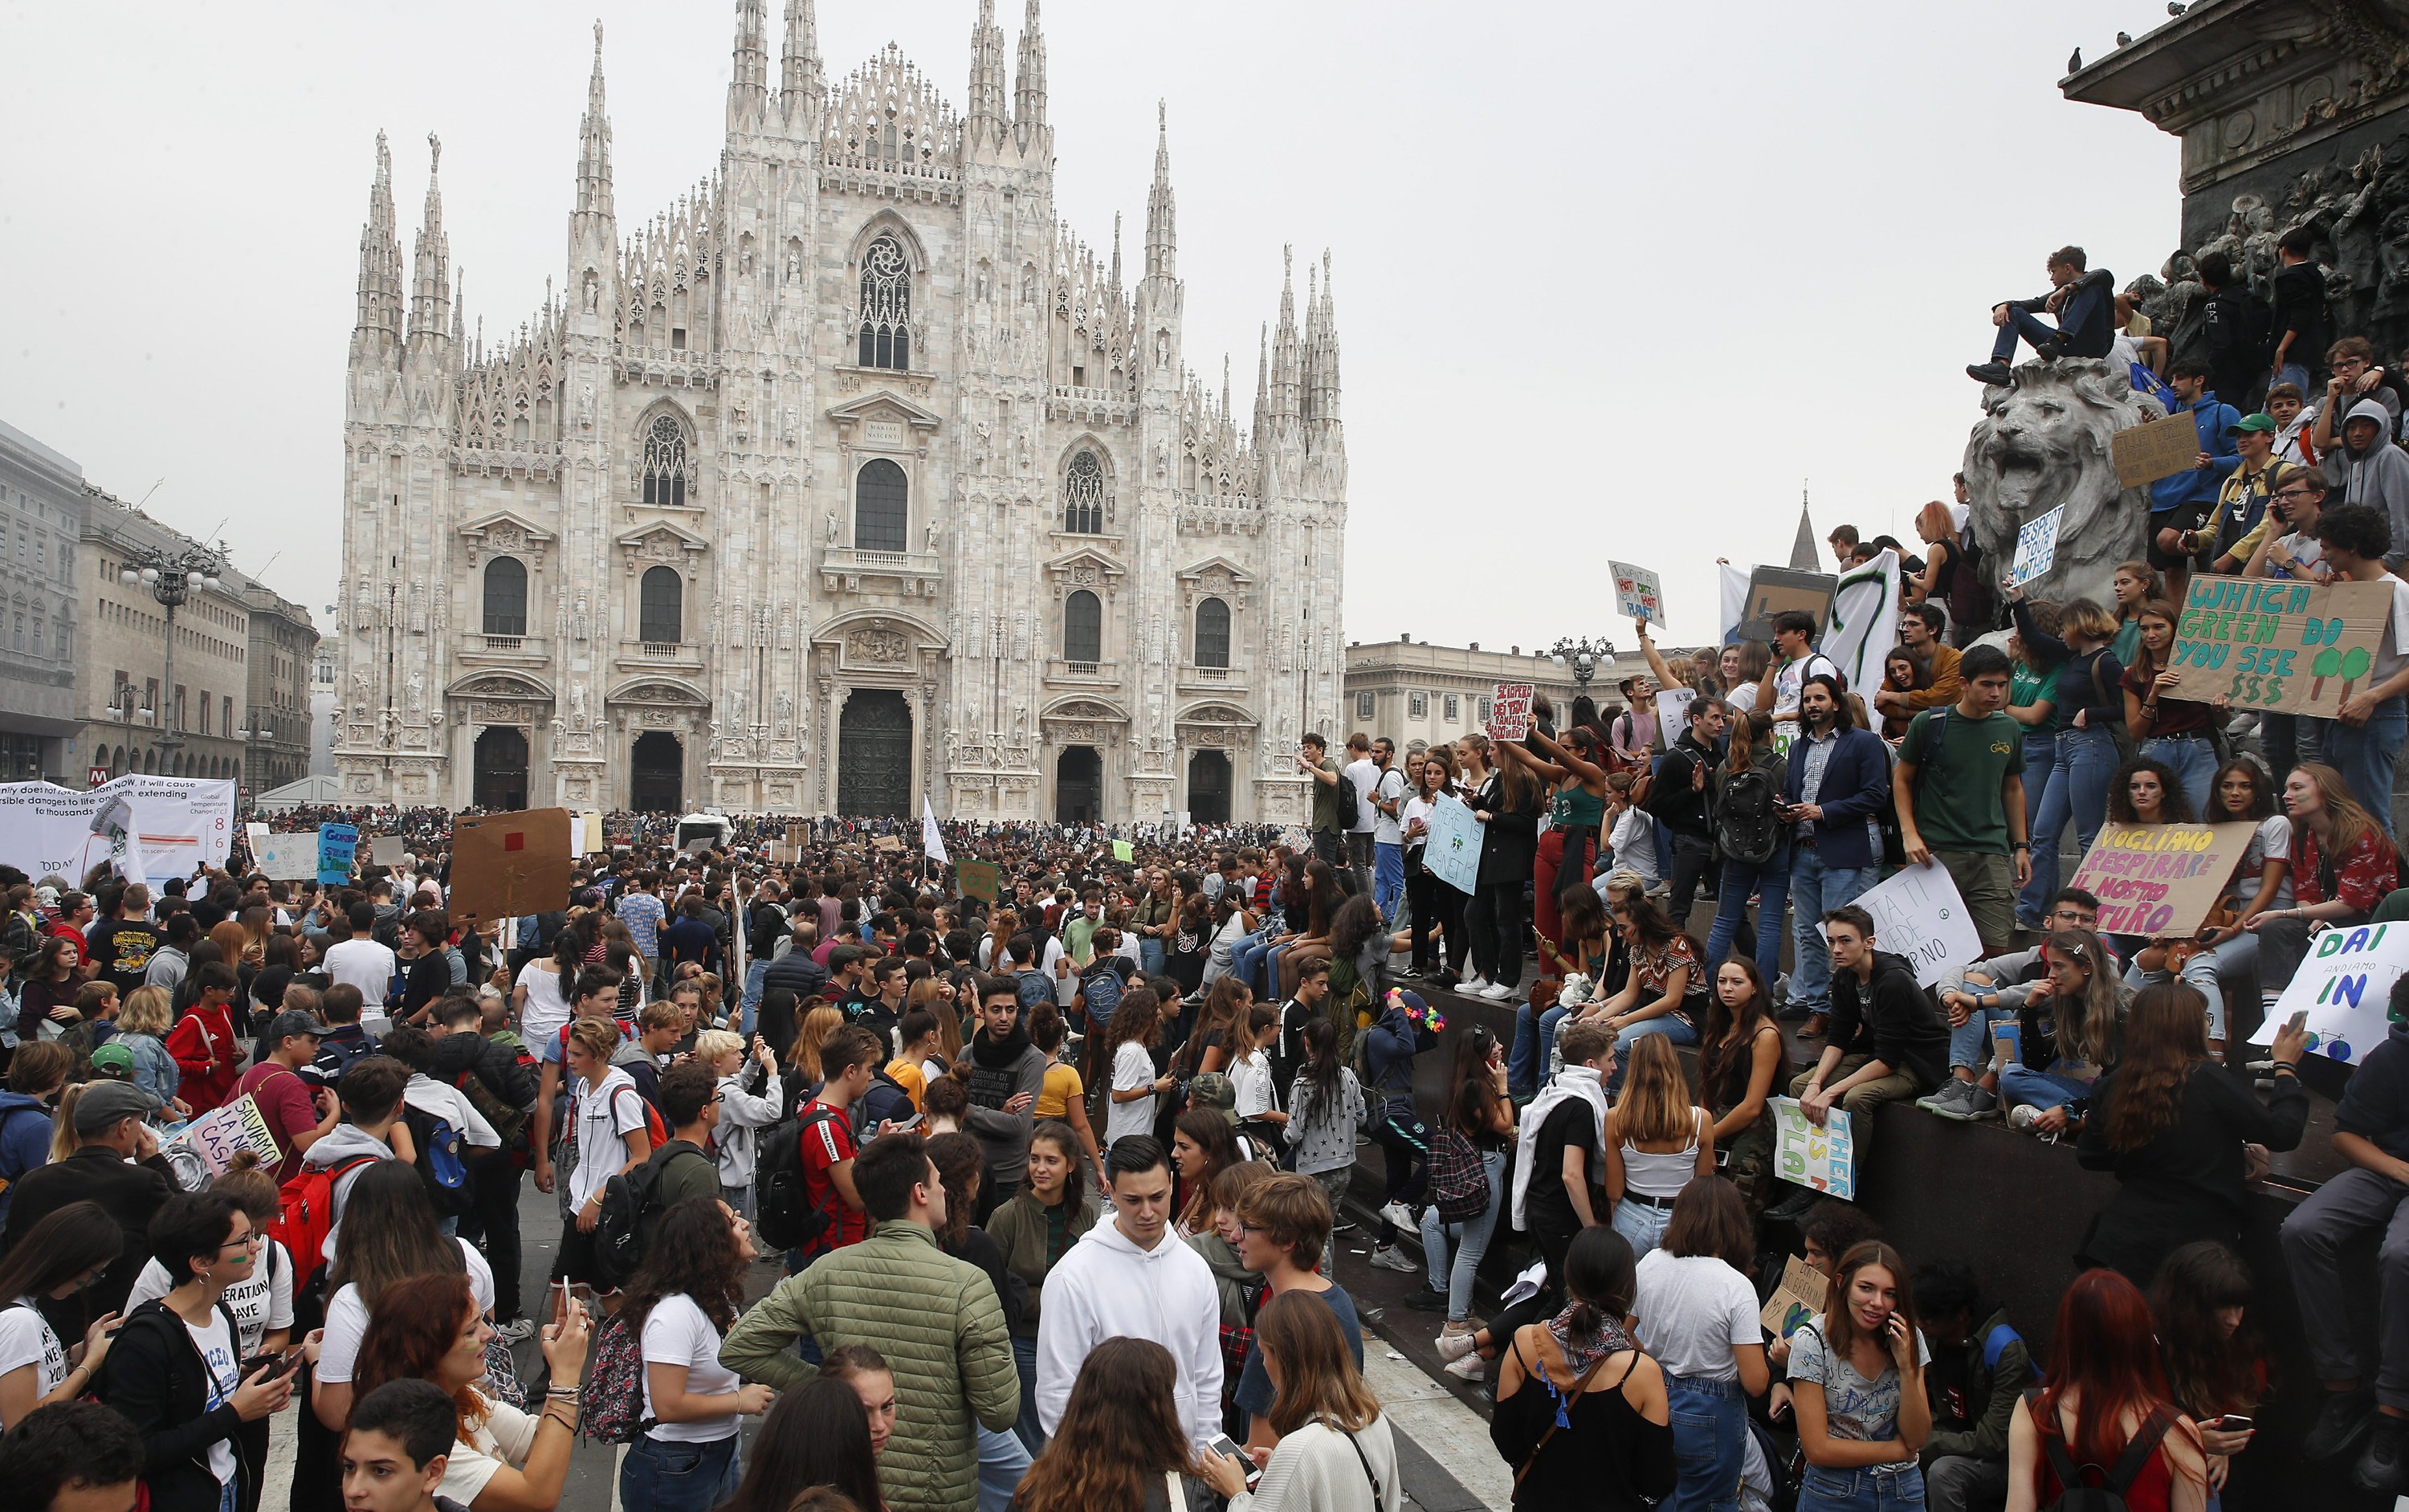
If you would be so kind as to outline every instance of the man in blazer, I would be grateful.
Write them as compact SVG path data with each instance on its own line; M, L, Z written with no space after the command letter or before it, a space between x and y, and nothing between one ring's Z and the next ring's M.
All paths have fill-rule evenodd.
M1878 734L1856 727L1838 677L1819 672L1805 679L1800 695L1801 733L1788 752L1782 817L1794 825L1791 902L1795 923L1795 951L1785 1018L1805 1017L1804 1036L1823 1034L1830 1001L1830 961L1819 923L1827 913L1854 901L1878 880L1882 850L1875 815L1889 798L1889 753Z

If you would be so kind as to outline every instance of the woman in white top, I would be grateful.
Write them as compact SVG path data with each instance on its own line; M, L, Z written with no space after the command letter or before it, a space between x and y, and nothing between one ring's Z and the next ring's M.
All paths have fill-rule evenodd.
M1643 1257L1659 1243L1680 1191L1694 1178L1714 1174L1713 1119L1706 1109L1692 1104L1686 1078L1669 1035L1649 1034L1631 1042L1631 1067L1621 1099L1609 1112L1604 1135L1606 1188L1613 1208L1611 1225L1629 1241L1635 1254Z
M89 1285L120 1258L124 1234L118 1222L95 1202L79 1202L51 1212L21 1237L0 1267L0 1296L9 1300L0 1307L0 1430L12 1427L37 1407L70 1401L89 1390L108 1352L119 1313L96 1318L74 1349L65 1347L36 1305L41 1299L65 1300Z
M579 1018L570 1026L566 1053L566 1067L576 1079L572 1126L576 1163L566 1187L564 1204L570 1221L563 1230L556 1276L585 1284L593 1281L593 1232L599 1220L603 1190L611 1176L641 1167L650 1154L650 1138L643 1097L627 1073L609 1063L620 1044L620 1030L611 1019Z
M423 1274L392 1287L382 1299L359 1356L361 1395L397 1378L431 1380L453 1398L460 1412L460 1426L437 1493L479 1512L552 1512L560 1503L577 1428L581 1378L589 1341L584 1311L575 1299L556 1292L561 1319L544 1326L539 1335L552 1385L540 1410L533 1415L490 1398L480 1385L493 1329L463 1275Z
M649 1426L623 1460L619 1485L621 1504L630 1512L705 1512L734 1495L743 1469L737 1450L741 1417L766 1412L773 1395L766 1385L745 1385L717 1360L723 1333L741 1311L745 1267L757 1255L746 1222L721 1202L697 1197L684 1200L662 1213L642 1265L621 1302L616 1326L638 1330L642 1364L643 1418Z
M1753 1226L1738 1187L1710 1174L1687 1185L1677 1199L1661 1245L1638 1261L1634 1306L1637 1336L1666 1375L1680 1486L1668 1505L1707 1506L1727 1500L1748 1462L1747 1397L1764 1394L1770 1381L1754 1288L1740 1267L1753 1263Z
M1230 1070L1234 1100L1233 1107L1243 1132L1258 1143L1258 1147L1277 1152L1285 1145L1289 1116L1281 1107L1268 1051L1278 1037L1278 1015L1269 1007L1258 1004L1246 1011L1247 1050L1232 1062Z
M2258 827L2233 877L2232 922L2207 930L2215 982L2234 982L2255 970L2260 937L2246 927L2253 919L2291 908L2295 900L2290 872L2291 821L2282 810L2264 770L2249 759L2236 758L2218 770L2212 781L2210 823L2251 822ZM2211 1050L2220 1050L2224 1040L2224 1001L2214 981L2207 986ZM2189 978L2200 985L2197 972Z
M560 1028L574 1015L570 994L583 959L584 936L581 931L565 928L555 937L554 957L530 959L519 972L512 987L512 1007L520 1023L523 1042L541 1058L551 1058L545 1047L553 1044Z
M1252 933L1256 923L1254 914L1242 902L1243 889L1228 886L1214 904L1219 917L1208 945L1208 958L1199 982L1206 988L1233 968L1232 952L1235 945Z
M1106 1027L1112 1068L1109 1109L1105 1131L1105 1147L1128 1135L1151 1133L1154 1126L1158 1098L1176 1087L1176 1077L1157 1073L1153 1053L1161 1034L1163 1013L1154 991L1143 986L1129 988Z
M1263 1475L1252 1492L1246 1489L1244 1469L1235 1459L1208 1453L1204 1460L1204 1479L1227 1500L1228 1512L1402 1512L1405 1497L1391 1428L1359 1374L1335 1314L1317 1294L1292 1289L1269 1300L1258 1314L1254 1342L1277 1393L1267 1420L1279 1438L1263 1464Z
M355 1364L372 1316L388 1289L411 1277L429 1274L465 1274L483 1310L491 1310L494 1293L492 1274L484 1257L468 1242L443 1235L416 1169L403 1162L380 1160L364 1167L350 1188L327 1279L329 1300L312 1362L310 1404L320 1422L332 1432L341 1433L355 1397Z

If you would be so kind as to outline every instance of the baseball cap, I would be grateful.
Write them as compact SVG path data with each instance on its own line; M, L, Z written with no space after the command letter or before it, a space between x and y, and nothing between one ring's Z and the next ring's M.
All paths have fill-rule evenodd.
M1194 1110L1217 1112L1233 1125L1239 1121L1234 1109L1234 1087L1228 1075L1219 1073L1199 1073L1191 1079L1188 1087L1190 1104Z
M128 1080L134 1073L135 1066L130 1047L112 1041L98 1047L91 1055L89 1064L96 1076Z
M128 1116L143 1116L162 1106L159 1100L149 1091L134 1084L111 1081L97 1081L87 1085L77 1103L72 1120L79 1134L91 1135L99 1134ZM107 1045L102 1050L123 1050L123 1046ZM102 1052L95 1052L94 1059L97 1062Z
M2276 433L2280 428L2269 414L2261 412L2244 416L2235 424L2227 427L2225 435L2235 436L2245 432L2259 433Z
M270 1044L276 1044L290 1036L302 1034L322 1037L328 1033L328 1027L315 1015L307 1011L296 1009L280 1012L270 1023L267 1038Z

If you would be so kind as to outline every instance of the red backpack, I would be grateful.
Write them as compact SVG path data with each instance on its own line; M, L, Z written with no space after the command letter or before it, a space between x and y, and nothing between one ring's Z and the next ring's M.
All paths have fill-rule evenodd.
M322 1264L325 1242L336 1225L335 1191L341 1176L380 1157L364 1155L333 1166L319 1168L307 1167L283 1183L280 1189L280 1215L268 1224L267 1235L282 1245L294 1260L296 1273L306 1277Z

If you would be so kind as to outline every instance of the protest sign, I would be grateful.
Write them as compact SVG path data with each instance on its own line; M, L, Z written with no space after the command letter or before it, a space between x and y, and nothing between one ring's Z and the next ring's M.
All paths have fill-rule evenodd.
M994 862L967 860L956 865L956 876L959 889L962 896L978 899L993 903L1001 900L1001 877L998 866Z
M223 866L229 856L234 833L236 784L228 780L206 780L128 774L82 792L45 782L0 783L0 861L37 877L54 873L80 883L96 864L108 863L123 877L156 882L191 875L199 865Z
M2257 1044L2271 1044L2278 1029L2297 1014L2306 1014L2308 1053L2356 1065L2387 1038L2391 1025L2389 996L2394 981L2409 969L2409 926L2396 932L2388 923L2326 929L2312 940L2307 957L2250 1042Z
M1493 741L1521 741L1529 734L1532 703L1536 689L1535 684L1526 683L1500 683L1493 685L1491 715L1485 730Z
M1460 893L1469 895L1475 891L1483 841L1483 828L1469 806L1451 796L1442 795L1435 803L1430 818L1430 832L1423 850L1422 863L1437 879Z
M1830 1286L1826 1277L1800 1256L1789 1256L1780 1283L1763 1306L1759 1321L1777 1337L1785 1339L1825 1308Z
M1771 620L1777 614L1794 609L1808 613L1820 625L1826 619L1839 581L1832 575L1783 568L1759 567L1751 573L1734 634L1738 638L1771 644L1773 638Z
M356 857L359 835L355 826L347 824L322 825L318 831L317 879L321 885L335 886L350 882Z
M589 811L584 814L584 850L586 854L604 851L610 847L601 814L596 811Z
M873 849L880 852L895 852L902 850L902 842L899 836L882 834L874 838L873 842Z
M2257 830L2253 822L2212 825L2102 826L2070 885L2091 892L2100 900L2099 929L2101 933L2157 937L2191 937L2217 904Z
M1903 600L1904 572L1899 553L1885 547L1868 563L1843 573L1836 588L1817 646L1842 674L1851 689L1871 690L1881 684L1885 658L1898 639L1897 627Z
M2060 506L2021 525L2010 572L2011 581L2019 585L2027 584L2048 573L2054 565L2056 548L2065 511L2064 505Z
M1309 832L1300 827L1291 826L1281 831L1279 843L1294 855L1310 854L1312 847Z
M369 844L369 857L372 864L389 869L402 866L408 844L402 836L380 835L371 838Z
M1828 1113L1826 1123L1820 1128L1808 1119L1796 1098L1779 1097L1767 1100L1775 1113L1776 1164L1774 1174L1781 1180L1851 1201L1855 1198L1854 1144L1851 1115L1836 1104Z
M1625 563L1609 561L1608 566L1616 583L1620 613L1624 617L1657 626L1664 623L1662 583L1653 570Z
M254 849L254 859L264 874L273 880L317 880L319 843L315 830L268 834Z
M258 860L260 852L270 832L269 827L264 823L254 821L245 824L244 832L247 845L254 863Z
M194 1150L213 1175L224 1174L238 1152L252 1150L271 1172L282 1158L273 1134L251 1096L246 1095L234 1102L224 1104L189 1121L174 1137Z
M2111 445L2113 462L2119 484L2128 488L2147 484L2174 474L2193 469L2203 449L2196 417L2190 410L2159 418L2113 434Z
M924 794L924 811L922 822L922 841L923 852L926 857L941 865L949 864L949 858L933 809L932 800Z
M1906 958L1921 986L1932 987L1948 972L1984 956L1979 933L1948 870L1935 860L1921 866L1907 866L1854 900L1873 915L1877 949Z
M454 819L450 913L454 919L483 920L553 911L565 907L574 860L569 849L570 812L554 808Z
M1125 863L1134 862L1134 849L1132 843L1129 842L1117 840L1111 843L1114 858L1118 861Z
M2188 582L2168 667L2179 676L2171 696L2205 702L2223 695L2239 710L2271 711L2331 718L2352 694L2364 688L2388 621L2392 588L2385 583L2343 583L2330 585L2200 575Z
M1688 708L1697 696L1695 689L1683 686L1659 689L1653 698L1659 723L1659 740L1662 746L1668 751L1688 725Z

